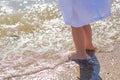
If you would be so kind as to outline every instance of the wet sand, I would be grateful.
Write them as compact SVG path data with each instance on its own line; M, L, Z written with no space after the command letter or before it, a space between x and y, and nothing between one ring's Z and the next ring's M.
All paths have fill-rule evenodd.
M21 41L25 41L27 42L16 42L17 38L14 38L15 42L13 43L18 43L17 46L13 45L12 43L11 36L9 41L8 37L4 40L0 42L4 44L4 46L0 44L0 51L1 49L0 56L0 80L78 80L82 73L82 70L80 70L81 66L72 61L68 61L66 57L62 54L66 54L64 53L65 52L61 53L50 52L51 50L59 50L63 47L65 48L62 48L66 50L70 49L69 50L73 49L73 43L71 37L67 34L70 32L62 22L61 20L57 20L57 21L49 22L44 26L47 26L46 29L40 27L46 36L47 36L45 41L44 39L43 41L41 37L39 38L40 35L43 36L40 32L40 34L32 35L36 37L34 39L34 37L27 41L26 39L27 34L25 37L20 35L21 34L16 35L20 38ZM119 5L119 1L117 0L112 0L112 2L114 2L112 10L113 12L113 16L107 20L101 21L102 22L97 22L97 24L93 24L92 28L94 33L93 36L95 44L97 44L98 48L98 50L96 53L97 59L99 60L100 64L100 76L101 76L103 80L120 80L120 53L120 37L119 17L118 13L120 12ZM17 28L10 28L10 30L6 30L6 27L4 32L4 30L3 29L3 34L7 37L5 33L5 31L9 33L13 34L15 33L10 33L17 30ZM43 46L46 46L46 44L40 44L42 43L41 42L45 43L49 42L47 40L51 40L55 44L51 45L47 44L47 48ZM22 27L24 28L19 28L23 30L27 29L29 31L32 30L31 26L29 30L29 24L28 27L26 25ZM49 39L49 36L52 36L55 34L58 34L59 31L58 39L54 36L55 38ZM57 16L57 8L54 8L56 12L54 16ZM47 49L49 52L45 53L42 51L45 50ZM7 41L11 42L11 44L7 45ZM62 36L62 39L59 40L59 36ZM48 31L48 33L53 35L48 35L49 34L44 32ZM35 44L35 45L31 46L31 43ZM55 27L52 31L53 26L55 25ZM61 46L58 44L62 42ZM37 44L39 45L36 47L34 46ZM38 46L42 46L44 48L38 47ZM65 42L69 39L68 43ZM83 69L83 73L85 74L85 72ZM16 22L16 17L15 15L15 20ZM6 17L5 19L5 24L6 22ZM36 51L38 50L42 52L40 52ZM62 23L63 24L58 24L58 23ZM39 27L37 26L36 30ZM47 11L45 15L48 13ZM10 20L10 21L14 21L14 20ZM54 29L56 28L56 32ZM64 35L59 35L61 34L63 34ZM28 48L31 47L32 46L32 48ZM56 25L58 26L57 28ZM50 29L49 31L47 30ZM58 47L59 49L56 48Z
M119 43L115 45L114 46L114 50L112 52L108 52L104 53L106 52L97 53L98 60L100 61L101 69L100 74L103 79L104 80L120 80L120 43Z
M66 57L65 56L61 56L61 54L40 54L35 52L29 51L25 51L27 52L21 53L24 55L20 56L20 54L13 57L13 56L11 53L6 59L6 61L0 61L1 66L0 67L1 76L0 77L1 80L34 80L32 79L39 80L79 80L80 76L82 77L83 75L85 76L88 76L86 75L87 69L91 69L90 68L84 69L82 71L81 65L79 66L80 65L75 63L77 62L72 61L68 61ZM120 59L120 46L119 44L115 44L114 47L114 51L110 52L96 52L96 55L99 62L100 63L100 76L102 79L103 80L119 80L120 78ZM88 74L92 71L88 71L88 73L87 74ZM99 72L99 70L97 70L98 72L95 73L97 73ZM21 61L20 59L21 58ZM98 66L99 68L99 65Z

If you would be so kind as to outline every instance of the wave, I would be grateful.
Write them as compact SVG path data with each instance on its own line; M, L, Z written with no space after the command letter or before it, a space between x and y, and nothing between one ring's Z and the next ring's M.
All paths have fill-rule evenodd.
M41 62L39 62L40 61L40 55L45 54L44 56L50 57L50 59L54 57L55 59L57 59L57 57L54 57L54 55L53 54L58 54L64 55L65 52L69 51L69 50L74 50L74 44L72 38L70 25L65 25L60 11L58 5L56 3L49 4L45 2L44 4L42 3L41 5L37 4L36 3L31 6L26 8L24 6L23 9L16 11L17 9L11 7L8 7L8 2L4 2L4 0L0 0L0 62L1 62L0 73L1 73L1 78L8 76L9 77L9 74L11 76L11 73L13 75L19 76L19 74L23 75L28 73L29 74L32 73L32 69L34 73L35 71L38 71L38 69L42 68L40 66L41 66ZM120 4L119 3L120 1L119 0L117 0L112 3L112 16L108 18L94 23L91 23L92 31L93 31L93 43L97 46L98 50L97 50L99 52L109 52L114 50L114 44L120 44L120 27L119 26L120 25L120 16L118 14L120 12ZM6 0L6 1L23 1L23 0ZM49 60L49 61L44 61L44 63L50 61L51 64L51 60L48 59L46 59L43 57L45 60ZM37 0L37 1L43 1L44 2L44 0ZM34 2L35 0L29 0ZM37 60L39 63L36 63ZM28 1L28 0L24 0L24 1ZM1 5L5 7L1 7ZM27 2L24 2L26 4ZM53 57L50 56L53 55ZM33 67L35 68L33 69Z
M8 53L9 51L13 51L17 49L26 49L44 52L49 52L64 51L72 50L74 49L74 45L72 39L71 30L69 25L65 25L60 11L59 8L58 4L54 3L50 4L46 3L40 5L35 3L32 6L28 11L24 12L19 12L5 13L0 15L0 47L1 53ZM112 51L114 47L112 44L120 42L120 40L119 33L120 35L119 29L120 29L118 21L119 21L119 14L118 16L119 8L119 1L115 1L112 5L112 10L113 16L103 20L104 21L99 21L93 24L92 22L91 24L93 31L93 41L99 49L99 51Z

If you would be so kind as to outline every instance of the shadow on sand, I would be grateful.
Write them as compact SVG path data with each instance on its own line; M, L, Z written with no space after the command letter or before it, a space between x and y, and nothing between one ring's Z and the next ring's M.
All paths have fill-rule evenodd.
M100 65L98 60L96 56L94 56L89 60L84 61L76 60L75 61L78 65L79 63L80 68L79 66L80 70L80 78L77 79L82 80L102 80L102 79L99 75L100 69Z

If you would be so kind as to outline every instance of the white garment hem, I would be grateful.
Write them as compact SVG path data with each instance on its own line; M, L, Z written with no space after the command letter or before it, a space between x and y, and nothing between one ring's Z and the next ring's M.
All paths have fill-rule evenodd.
M70 28L71 26L74 27L83 27L83 26L91 23L97 21L102 20L112 15L112 13L109 13L105 15L100 17L90 19L90 20L85 23L79 24L75 25L77 24L72 24L64 20L66 25L69 25Z

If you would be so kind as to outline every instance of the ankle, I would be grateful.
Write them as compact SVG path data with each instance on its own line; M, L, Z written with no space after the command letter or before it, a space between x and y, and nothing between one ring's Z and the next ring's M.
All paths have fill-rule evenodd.
M91 45L86 46L86 49L89 50L95 50L96 48L96 46L91 44Z
M92 46L90 47L86 47L86 50L95 50L97 48Z
M86 50L97 50L94 48L86 48Z

